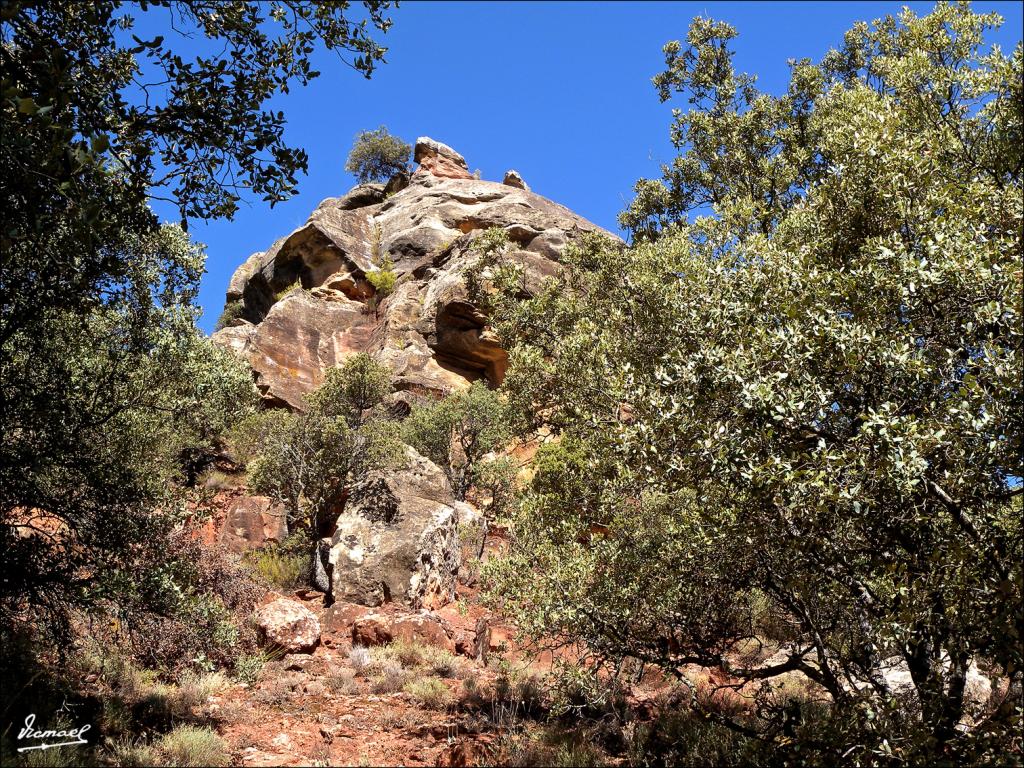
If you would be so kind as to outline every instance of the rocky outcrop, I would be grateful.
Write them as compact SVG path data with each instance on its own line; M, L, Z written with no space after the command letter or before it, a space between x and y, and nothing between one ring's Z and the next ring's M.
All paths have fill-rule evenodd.
M246 358L268 403L302 409L304 396L320 383L325 369L340 363L349 355L364 350L391 368L397 390L434 395L464 387L481 377L496 385L505 374L506 356L483 316L468 300L464 274L477 258L470 245L480 232L493 226L505 230L513 247L512 258L524 268L527 289L533 290L556 271L562 249L583 232L605 232L567 209L512 182L500 183L472 179L464 158L452 148L426 137L417 141L415 155L419 167L415 174L396 176L388 185L360 184L342 197L324 200L303 226L274 243L267 251L253 254L237 269L230 282L227 300L240 303L239 318L212 338ZM388 256L399 279L391 296L377 296L366 276Z
M419 137L416 142L414 150L414 159L419 165L418 173L431 174L438 177L465 179L473 178L463 156L447 145L436 141L428 137Z
M392 601L414 608L437 608L453 600L460 561L460 550L457 532L458 514L446 476L437 466L409 448L408 466L398 472L373 472L354 486L343 513L338 519L329 556L332 576L332 595L334 599L370 606L378 606Z
M255 620L259 636L264 645L272 649L292 653L310 652L319 644L321 629L318 619L310 610L295 600L280 597L269 602L258 609L255 616Z
M529 187L518 172L518 171L511 169L506 172L502 184L521 189L526 191L530 191Z
M270 498L263 496L244 496L235 500L228 509L220 529L219 540L229 551L240 553L253 548L257 548L269 542L281 542L288 536L287 513L283 506L274 504Z

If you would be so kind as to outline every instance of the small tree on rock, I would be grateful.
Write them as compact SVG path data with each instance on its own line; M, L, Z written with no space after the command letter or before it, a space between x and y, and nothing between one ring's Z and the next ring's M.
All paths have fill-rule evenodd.
M360 183L375 181L386 181L396 174L407 170L407 164L411 151L410 145L391 135L384 125L375 130L359 132L346 162L345 170L355 176Z

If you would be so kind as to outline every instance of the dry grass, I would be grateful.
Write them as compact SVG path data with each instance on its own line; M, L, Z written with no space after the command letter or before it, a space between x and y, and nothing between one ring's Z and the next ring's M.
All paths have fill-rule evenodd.
M392 661L397 662L405 669L447 678L459 677L465 667L465 661L444 649L412 641L399 640L389 644L373 648L370 652L374 662L381 663Z
M360 687L358 683L355 679L355 671L344 669L333 670L333 672L325 678L328 688L337 693L345 695L354 695L360 693Z
M371 686L374 694L387 694L400 692L413 675L396 661L385 661L381 667L378 675L373 678Z
M445 684L440 680L434 677L427 677L408 682L404 687L404 691L412 696L424 708L436 710L445 710L454 703L454 697Z
M224 742L212 729L192 726L179 726L159 739L155 746L166 758L166 764L183 768L206 766L213 768L231 765L231 760Z

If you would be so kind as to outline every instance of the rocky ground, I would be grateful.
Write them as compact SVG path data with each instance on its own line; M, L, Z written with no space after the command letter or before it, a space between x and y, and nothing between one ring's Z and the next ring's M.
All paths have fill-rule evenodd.
M457 601L436 610L414 610L392 602L375 608L340 601L325 608L323 594L305 589L285 594L270 592L257 616L269 606L295 603L315 618L319 642L308 652L276 653L252 684L234 682L207 700L204 710L228 745L236 766L350 765L464 765L502 763L524 757L531 739L543 738L546 717L542 679L551 667L551 656L530 659L517 647L514 627L481 605L476 585L459 584ZM309 618L283 621L285 635L299 636L308 630ZM485 557L497 554L503 543L500 531L488 538ZM655 695L650 689L637 700ZM606 754L601 762L617 762Z

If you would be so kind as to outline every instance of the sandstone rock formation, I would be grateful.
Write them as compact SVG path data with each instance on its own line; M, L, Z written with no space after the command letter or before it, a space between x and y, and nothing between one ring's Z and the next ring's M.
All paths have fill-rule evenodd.
M220 531L219 540L229 551L240 552L259 547L270 541L283 541L288 535L286 510L280 505L275 505L270 498L263 496L244 496L235 500L228 509Z
M440 177L463 179L473 178L463 156L447 145L436 141L428 137L421 137L417 139L414 151L414 159L420 167L417 173L427 173Z
M320 642L321 627L317 617L308 609L297 601L281 597L262 606L256 611L255 620L259 635L264 644L270 648L291 653L311 652Z
M394 601L415 608L437 608L453 600L460 561L460 550L457 529L459 517L448 482L442 470L410 448L408 468L395 472L370 474L354 486L343 513L338 519L329 556L332 573L332 594L334 599L371 606Z
M555 272L561 251L581 232L604 232L567 209L512 183L499 183L472 179L464 158L448 146L423 137L416 143L415 158L421 164L415 174L396 176L388 185L360 184L341 197L324 200L303 226L274 243L266 252L253 254L234 272L227 294L228 303L237 302L241 318L212 337L246 358L268 403L302 409L304 396L321 382L324 370L364 350L392 369L397 390L413 393L443 393L482 377L495 384L503 378L507 356L487 327L486 319L468 300L463 274L476 258L468 244L482 229L503 227L515 248L512 256L526 270L528 288ZM366 277L387 255L393 262L398 281L392 295L378 298Z
M517 170L511 169L506 172L502 183L505 185L515 187L526 191L530 191L529 187L518 172Z
M398 640L436 647L455 653L456 645L452 637L453 631L438 617L430 612L410 615L390 616L379 614L369 614L355 621L352 627L352 640L354 645L370 646L383 645Z

